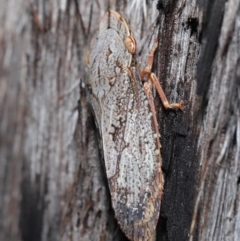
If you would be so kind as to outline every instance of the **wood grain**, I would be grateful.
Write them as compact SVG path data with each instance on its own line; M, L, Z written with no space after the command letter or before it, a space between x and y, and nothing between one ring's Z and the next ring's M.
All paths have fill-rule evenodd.
M157 74L170 102L175 102L181 99L185 102L185 114L164 110L159 99L154 99L160 128L165 184L159 223L157 229L157 240L238 240L240 230L239 189L240 120L239 73L240 45L239 34L240 0L218 1L163 0L155 1L65 1L25 1L1 0L0 19L0 156L0 240L127 240L118 228L110 202L110 198L100 152L98 147L97 132L92 115L86 101L83 80L86 75L84 61L91 40L104 13L110 8L120 12L126 19L135 35L138 44L137 49L140 69L146 66L146 57L152 44L153 36L157 35L159 44L154 57L153 72Z

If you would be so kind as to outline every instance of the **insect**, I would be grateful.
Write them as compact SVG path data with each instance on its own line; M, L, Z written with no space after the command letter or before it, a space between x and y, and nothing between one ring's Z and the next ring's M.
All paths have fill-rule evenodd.
M151 81L155 85L165 108L183 108L183 102L177 103L169 104L156 76L151 71L154 52L157 46L157 41L148 57L148 66L138 75L135 58L136 48L136 42L130 31L126 22L120 14L114 11L110 10L105 15L100 23L99 29L94 40L91 45L88 63L88 66L90 75L86 83L88 95L95 117L96 124L99 130L102 141L104 158L107 177L111 195L111 199L116 218L120 226L128 238L133 241L140 240L144 241L153 240L160 210L161 199L163 191L164 180L161 168L162 162L160 152L160 146L158 127L152 93L152 86ZM145 78L148 80L143 84L141 80Z

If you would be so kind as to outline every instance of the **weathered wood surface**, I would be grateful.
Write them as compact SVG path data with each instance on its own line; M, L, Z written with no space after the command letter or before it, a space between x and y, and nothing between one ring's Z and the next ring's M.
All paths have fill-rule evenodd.
M199 112L200 130L198 142L199 163L201 168L198 192L196 199L193 219L191 228L193 232L195 225L195 235L198 234L198 240L239 240L240 236L240 131L240 1L232 0L228 1L215 1L206 5L208 11L206 15L202 40L203 44L197 72L198 82L198 93L203 96L203 101Z
M94 34L101 18L108 8L116 9L126 18L138 42L139 64L140 69L144 67L147 55L155 36L158 36L159 46L156 52L153 71L157 74L170 101L178 101L182 99L185 103L184 113L164 110L157 95L155 101L160 127L164 173L166 181L159 224L157 230L157 240L238 240L240 233L240 209L239 205L240 191L240 112L240 0L190 1L96 1L26 1L0 0L0 121L0 240L126 240L118 226L111 208L110 199L101 153L98 144L98 136L92 115L86 102L84 83L86 76L84 60L90 41Z

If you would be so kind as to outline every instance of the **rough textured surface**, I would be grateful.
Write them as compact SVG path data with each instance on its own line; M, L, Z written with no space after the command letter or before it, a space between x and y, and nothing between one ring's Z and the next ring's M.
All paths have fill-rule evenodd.
M239 32L239 0L219 1L202 0L196 1L185 0L133 1L36 1L24 1L0 0L0 7L0 144L0 240L127 240L118 227L110 203L110 196L97 142L97 131L90 111L86 103L85 90L81 80L85 78L84 58L91 40L99 25L100 20L108 8L115 9L125 17L131 28L138 43L137 49L140 69L145 66L146 57L152 44L151 39L154 34L158 34L159 46L156 52L153 71L157 74L170 101L185 100L185 114L172 111L165 111L159 99L155 99L158 120L160 124L163 166L165 183L159 224L157 228L157 240L188 240L190 230L192 240L238 240L240 231L239 188L240 119L239 106L239 75L239 51L240 47ZM77 108L78 99L79 103L79 118ZM197 83L199 96L196 95ZM81 89L79 96L79 82Z
M199 190L196 200L191 232L197 234L199 240L238 240L240 232L240 190L239 186L240 168L240 80L240 1L230 0L224 5L222 10L223 14L218 16L222 21L217 43L215 40L216 48L213 59L210 57L205 59L205 62L199 62L199 68L207 68L212 59L211 76L207 76L209 79L209 86L206 113L203 117L203 123L200 130L200 134L198 144L200 165L202 166L200 178ZM211 22L212 16L215 16L215 10L211 8L207 22ZM210 23L205 32L211 32L217 27ZM208 48L204 46L202 56ZM201 77L197 85L202 86ZM208 34L202 34L207 38ZM217 0L214 4L219 4ZM207 40L203 39L204 43ZM219 19L215 21L219 22Z
M123 17L114 11L108 11L105 15L100 24L99 30L94 39L89 57L88 77L86 83L89 95L89 100L93 108L97 125L101 135L106 172L111 194L112 205L117 219L122 229L131 240L138 241L149 241L155 239L156 228L159 215L164 182L161 168L162 164L160 152L160 148L158 127L154 121L156 119L155 114L151 110L146 96L144 90L139 71L133 64L133 57L130 51L134 53L135 47L135 42Z

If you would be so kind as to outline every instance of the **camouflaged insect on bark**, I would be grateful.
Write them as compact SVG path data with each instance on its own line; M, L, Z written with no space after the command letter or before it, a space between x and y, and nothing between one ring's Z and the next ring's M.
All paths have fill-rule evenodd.
M164 181L161 169L161 161L159 135L155 119L155 113L152 112L147 98L144 92L142 82L133 63L133 55L135 51L136 44L124 19L116 11L110 11L105 14L102 20L96 37L91 46L88 66L90 75L86 83L88 91L88 97L93 109L97 125L102 139L104 158L108 181L111 194L112 205L114 209L116 218L122 229L130 240L154 240L156 227L159 216L161 199Z

